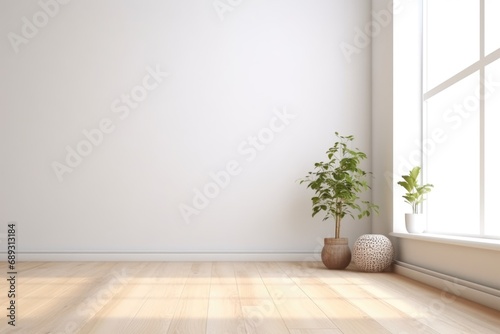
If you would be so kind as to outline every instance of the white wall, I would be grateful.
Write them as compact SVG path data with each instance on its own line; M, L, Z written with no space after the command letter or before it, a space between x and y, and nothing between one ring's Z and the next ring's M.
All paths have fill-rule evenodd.
M373 199L380 207L379 215L373 217L372 232L387 235L392 231L393 211L392 169L393 161L393 56L393 27L392 23L394 12L390 2L386 0L372 0L372 10L374 21L380 24L380 31L372 36L372 155L372 170L375 176L372 189ZM385 20L375 20L375 17L386 18Z
M461 279L498 290L500 290L500 284L498 279L500 276L500 267L492 264L498 262L498 250L478 248L479 247L467 247L463 245L455 245L419 240L405 239L400 242L400 250L399 259L406 263Z
M18 249L24 252L98 252L103 251L156 252L311 252L318 248L318 240L333 233L333 224L310 218L310 192L296 182L319 160L332 141L334 131L355 135L357 146L370 155L371 122L370 101L370 47L362 45L348 58L340 45L353 44L357 29L369 22L370 1L297 0L251 1L216 1L83 1L0 1L0 95L0 193L2 234L8 221L18 222ZM343 232L352 242L360 235L370 231L370 222L366 219L361 222L344 222ZM209 188L212 198L204 202L195 196L195 190L213 186L210 173L219 173L224 189ZM183 204L196 210L185 220L178 209ZM83 157L68 157L68 150L79 150ZM260 135L261 141L252 149L251 137ZM90 143L83 131L91 132L94 143ZM227 166L234 175L220 174ZM53 168L56 161L59 177Z

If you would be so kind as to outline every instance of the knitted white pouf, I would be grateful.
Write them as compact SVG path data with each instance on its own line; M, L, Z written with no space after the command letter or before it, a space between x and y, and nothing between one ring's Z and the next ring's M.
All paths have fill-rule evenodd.
M357 267L361 270L367 272L380 272L387 268L392 263L394 252L392 244L386 236L378 234L366 234L359 237L355 242L353 246L352 258Z

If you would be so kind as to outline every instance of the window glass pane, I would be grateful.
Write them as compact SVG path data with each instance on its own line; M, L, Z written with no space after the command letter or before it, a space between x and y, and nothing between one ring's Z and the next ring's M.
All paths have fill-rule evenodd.
M485 49L486 55L500 48L500 21L499 17L500 11L500 0L485 0Z
M486 78L485 93L485 235L500 236L500 218L498 208L500 200L500 176L499 178L500 166L499 151L498 146L500 142L500 59L485 68L485 74Z
M427 24L426 41L427 55L426 78L426 90L429 90L476 62L479 58L479 17L479 1L463 0L429 0L427 4L426 18Z
M428 232L456 234L479 234L480 205L480 148L479 133L480 129L479 104L479 74L475 73L455 84L442 92L427 100L425 117L426 127L423 144L423 151L427 162L424 169L426 177L426 182L434 184L434 188L428 196L424 209L427 213L428 223Z

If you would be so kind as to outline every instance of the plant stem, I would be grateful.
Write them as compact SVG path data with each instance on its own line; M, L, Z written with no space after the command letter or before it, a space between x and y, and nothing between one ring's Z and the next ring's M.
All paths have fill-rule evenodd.
M337 240L340 236L340 233L341 219L340 215L338 215L336 216L335 231L335 237Z

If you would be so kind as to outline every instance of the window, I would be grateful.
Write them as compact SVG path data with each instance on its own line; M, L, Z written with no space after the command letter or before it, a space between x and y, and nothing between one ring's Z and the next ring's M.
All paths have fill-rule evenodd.
M500 0L430 0L425 3L423 13L424 36L423 41L423 121L422 134L423 162L427 182L435 185L426 204L428 223L427 231L433 233L500 238L500 217L495 209L500 205L500 159L498 146L500 142L500 33Z

